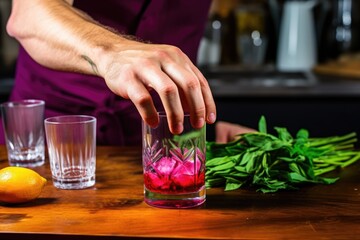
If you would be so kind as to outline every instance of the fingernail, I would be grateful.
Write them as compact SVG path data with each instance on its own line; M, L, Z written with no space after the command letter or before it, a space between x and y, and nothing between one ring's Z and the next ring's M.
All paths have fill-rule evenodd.
M204 118L199 118L197 122L197 127L199 128L203 127L203 126L205 122Z
M183 125L182 122L178 122L174 127L174 131L177 135L178 134L182 133L183 129Z
M210 113L208 116L208 120L210 123L214 123L216 121L216 117L214 113Z

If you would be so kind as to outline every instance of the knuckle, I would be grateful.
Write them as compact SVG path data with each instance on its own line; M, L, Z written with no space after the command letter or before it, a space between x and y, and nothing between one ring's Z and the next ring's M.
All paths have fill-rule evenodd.
M205 106L202 106L198 107L198 108L194 110L196 116L202 116L200 117L204 116L205 112L206 111Z
M171 59L171 56L178 56L183 55L183 53L181 49L175 46L167 45L164 47L162 47L154 50L154 53L157 58L164 59Z
M162 87L158 90L162 93L167 96L169 96L175 94L177 92L177 88L175 84L166 84L162 86L160 86Z
M209 88L210 87L208 81L204 78L200 78L199 82L202 88L203 87Z
M144 107L148 105L148 104L151 100L151 96L148 94L137 93L132 95L132 101L138 105L142 107Z
M198 80L196 79L192 79L186 82L186 84L187 90L188 88L191 92L192 91L196 90L200 88L200 84Z
M125 80L130 79L134 78L135 72L135 71L134 67L130 64L124 64L120 65L114 63L109 66L106 72L106 78L113 79L120 79L123 81L127 81Z
M140 66L144 68L153 68L151 67L155 66L155 64L153 60L152 59L144 58L139 61L139 65L137 66Z
M166 59L170 58L170 55L166 49L156 49L154 52L154 53L156 57L156 58L161 59Z
M173 46L169 46L171 52L174 52L176 54L182 54L183 53L181 49L179 47Z

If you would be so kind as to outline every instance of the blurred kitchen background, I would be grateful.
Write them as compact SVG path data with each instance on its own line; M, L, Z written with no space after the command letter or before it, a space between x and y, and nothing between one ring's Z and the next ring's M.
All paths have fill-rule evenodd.
M209 15L209 20L201 46L198 62L199 66L210 65L240 65L245 68L275 68L281 71L305 71L310 70L318 64L356 53L360 51L360 2L353 0L214 0Z
M360 0L213 0L206 29L199 48L197 64L209 81L217 103L219 119L242 124L255 128L261 115L266 117L269 126L285 126L294 134L301 128L307 128L313 136L327 136L355 131L360 135ZM0 0L0 102L6 101L12 88L18 44L6 34L5 25L10 12L11 0ZM210 127L208 139L213 139L213 133Z
M0 103L7 100L10 91L13 85L13 80L14 72L18 50L18 43L13 39L8 36L6 32L6 22L9 16L11 7L11 0L0 0Z

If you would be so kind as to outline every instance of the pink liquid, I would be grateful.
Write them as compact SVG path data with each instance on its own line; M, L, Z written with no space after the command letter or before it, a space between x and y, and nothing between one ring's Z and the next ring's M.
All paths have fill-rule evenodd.
M175 157L162 157L157 161L153 163L145 169L144 174L144 180L145 186L149 191L158 193L163 194L184 194L198 191L204 187L205 181L205 170L204 163L197 158L194 160L188 160L184 162L180 160Z

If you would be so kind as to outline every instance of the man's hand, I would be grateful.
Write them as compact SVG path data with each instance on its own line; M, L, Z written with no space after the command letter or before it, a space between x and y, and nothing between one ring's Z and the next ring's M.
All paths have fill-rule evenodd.
M155 90L159 95L166 112L171 132L178 134L183 131L183 124L184 112L190 112L192 126L195 128L201 128L206 122L210 124L215 123L216 113L216 108L208 82L187 56L176 46L152 44L130 41L127 43L122 42L117 49L112 49L105 57L105 64L100 69L100 74L103 75L108 87L116 94L125 98L129 99L134 103L145 122L151 126L156 126L159 121L156 109L150 94L150 90Z
M171 132L178 134L182 132L184 111L190 113L191 123L194 128L201 128L205 122L210 124L216 121L216 107L207 81L201 73L181 50L175 46L145 43L132 39L102 25L72 6L72 0L13 0L12 13L7 25L7 32L18 40L35 61L42 65L52 69L96 75L104 78L109 89L116 94L133 102L144 121L151 126L156 126L159 121L156 109L150 94L150 90L155 90L160 97L166 112Z

